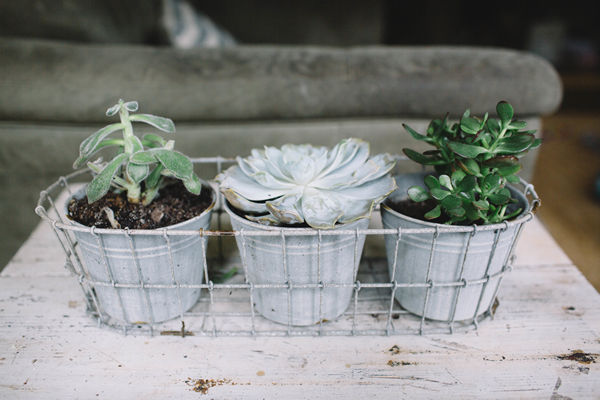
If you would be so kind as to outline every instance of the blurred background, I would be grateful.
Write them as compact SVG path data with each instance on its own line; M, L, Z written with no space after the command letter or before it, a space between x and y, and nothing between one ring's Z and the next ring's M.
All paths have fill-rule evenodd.
M0 0L0 38L42 39L83 44L127 45L182 48L248 45L305 45L347 48L355 46L478 46L522 50L542 56L551 63L560 75L563 86L562 104L554 114L542 116L541 135L545 140L538 153L532 180L543 203L538 215L554 237L596 289L600 289L600 68L600 24L588 1L505 1L484 6L482 2L470 0L423 1L411 2L388 0L344 0L285 2L275 0L151 1ZM31 196L22 200L31 205L31 214L18 223L10 219L10 212L3 213L4 234L0 244L0 271L40 220L33 212L36 198ZM7 186L13 179L12 162L18 155L1 143L8 138L0 136L0 183ZM6 112L0 117L6 128L15 120L26 121L27 116ZM3 191L0 201L6 202L13 192ZM38 193L50 182L40 181ZM9 55L5 52L1 61L7 64ZM11 77L0 76L0 91L3 81Z

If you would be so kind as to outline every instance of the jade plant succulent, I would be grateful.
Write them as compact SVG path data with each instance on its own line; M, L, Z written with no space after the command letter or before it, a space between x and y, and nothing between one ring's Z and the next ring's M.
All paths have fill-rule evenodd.
M332 229L336 223L348 223L361 218L370 218L372 209L396 188L395 181L388 172L395 166L395 160L388 154L382 154L369 158L369 144L363 140L351 138L343 140L330 150L325 147L314 147L310 145L284 145L281 149L265 146L264 150L253 149L250 156L245 158L237 157L237 164L217 176L215 180L220 182L220 189L231 205L245 213L247 219L267 225L296 224L305 223L314 228L321 229Z
M190 193L199 194L201 190L201 182L193 170L193 164L186 156L174 150L174 140L167 141L159 135L147 134L141 139L134 135L132 122L143 122L169 133L175 132L175 127L171 119L145 114L129 115L138 110L138 103L134 101L126 102L120 99L117 104L107 110L106 115L113 116L118 113L121 121L104 127L83 141L80 147L80 155L72 167L79 168L85 164L97 174L87 188L87 196L90 204L103 197L112 186L117 190L127 191L127 200L132 203L150 204L164 185L163 177L173 177L182 181ZM98 162L94 163L88 162L92 155L106 146L118 146L115 157L107 163ZM106 138L112 133L122 129L123 138ZM155 165L151 172L150 165Z
M406 125L403 126L413 138L433 145L436 149L420 153L407 148L402 151L415 162L425 165L432 165L439 174L439 178L429 174L424 180L427 190L417 186L411 187L408 191L409 197L414 201L420 202L433 199L437 205L423 216L427 219L435 219L445 214L447 220L446 224L471 224L475 223L494 224L512 218L520 213L521 208L507 213L508 205L516 202L506 186L507 182L518 183L521 179L516 175L522 168L518 158L541 145L541 139L535 139L534 130L520 131L526 127L526 122L513 119L514 111L509 103L502 101L495 107L500 121L488 117L487 112L483 119L471 117L469 109L464 113L459 123L449 125L449 114L444 120L436 119L429 124L426 135L420 134Z

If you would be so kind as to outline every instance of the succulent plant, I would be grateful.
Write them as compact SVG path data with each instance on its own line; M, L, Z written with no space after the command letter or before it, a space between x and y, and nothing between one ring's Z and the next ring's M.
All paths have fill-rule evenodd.
M542 140L534 137L535 130L519 131L526 126L526 122L513 120L514 110L508 102L500 101L496 108L500 121L489 118L487 112L483 119L471 117L469 109L464 113L459 123L448 126L449 114L442 120L436 119L431 122L425 135L419 134L407 125L403 126L413 138L433 145L437 149L419 153L410 149L402 150L410 159L424 165L432 165L440 175L439 179L431 175L426 177L424 182L429 190L414 186L409 189L408 194L411 199L418 202L434 198L437 205L425 215L426 220L440 217L443 212L448 218L447 224L471 224L481 220L485 224L498 223L520 214L520 209L507 214L508 205L515 202L506 186L507 182L518 183L521 179L516 175L522 168L518 158L540 145Z
M80 146L80 157L74 162L73 167L77 169L85 164L97 174L87 188L87 195L89 203L93 203L103 197L109 190L111 186L119 190L127 191L128 202L148 204L157 196L158 192L163 186L163 177L167 176L182 180L186 187L191 193L199 194L201 190L201 182L194 172L192 162L184 155L174 150L174 140L167 141L160 136L152 134L144 135L141 140L133 134L132 122L143 122L169 133L175 132L175 127L171 119L145 114L130 115L129 112L134 112L138 110L138 103L134 101L126 102L120 100L117 104L107 110L106 115L111 116L119 114L121 122L106 126L84 140ZM108 146L119 146L115 156L109 163L98 162L94 163L88 162L92 155L101 149ZM108 135L119 130L123 131L123 139L107 139ZM155 165L151 172L150 165ZM150 148L145 151L144 147Z
M326 147L314 147L310 145L285 145L280 149L265 146L264 150L253 149L250 156L246 158L237 157L237 164L217 176L215 180L220 182L220 189L232 206L244 212L249 220L268 225L293 224L307 223L311 227L319 229L332 229L336 223L348 223L361 218L370 218L372 209L396 188L395 181L388 172L395 166L395 160L388 154L382 154L369 158L369 144L363 140L351 138L343 140L329 151Z

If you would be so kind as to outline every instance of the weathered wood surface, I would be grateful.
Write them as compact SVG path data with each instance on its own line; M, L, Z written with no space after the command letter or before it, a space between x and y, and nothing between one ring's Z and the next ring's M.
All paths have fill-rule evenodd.
M500 305L493 320L485 322L476 330L446 335L379 337L265 338L148 337L124 336L98 328L85 313L84 299L78 283L63 266L64 256L49 226L41 223L0 276L0 398L237 398L242 399L285 398L566 398L600 398L600 369L597 358L600 353L600 296L554 242L540 222L535 220L526 227L517 250L515 269L503 281L499 294ZM192 391L194 384L202 379L216 381L204 394Z

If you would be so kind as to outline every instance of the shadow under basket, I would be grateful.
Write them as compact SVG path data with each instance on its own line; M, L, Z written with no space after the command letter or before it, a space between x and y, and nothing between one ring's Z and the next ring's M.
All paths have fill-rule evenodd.
M423 221L405 216L391 208L389 204L406 199L408 188L415 186L424 187L423 179L428 173L413 173L395 176L398 189L390 195L382 205L381 212L384 229L399 230L399 239L386 235L386 251L391 281L396 281L399 287L395 290L395 297L403 308L414 314L433 320L450 322L472 319L491 309L497 293L500 281L518 240L521 229L527 219L521 219L520 223L514 224L504 223L481 226L464 226L444 225ZM526 197L515 189L508 187L512 195L519 202L509 206L509 212L522 208L521 217L531 210ZM414 232L401 233L408 229ZM421 234L418 230L426 231Z

